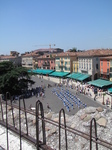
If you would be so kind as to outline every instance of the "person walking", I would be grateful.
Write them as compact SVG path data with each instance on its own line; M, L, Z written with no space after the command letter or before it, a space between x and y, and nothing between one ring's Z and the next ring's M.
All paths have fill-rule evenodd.
M47 108L51 111L52 111L51 108L47 102Z

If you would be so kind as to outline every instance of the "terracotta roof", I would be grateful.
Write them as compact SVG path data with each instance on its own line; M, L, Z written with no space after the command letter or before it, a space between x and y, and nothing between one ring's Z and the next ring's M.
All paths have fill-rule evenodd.
M80 57L91 57L89 56L94 57L96 56L97 57L98 56L102 57L103 56L108 56L112 55L112 49L91 49L93 50L89 50L82 52L77 52L77 56Z
M93 49L89 50L80 52L66 52L60 53L55 56L59 57L57 56L62 57L72 56L83 57L95 57L100 56L98 57L107 56L111 56L112 54L112 49Z
M38 59L41 58L50 58L50 55L46 54L47 55L42 55L38 57Z
M62 52L64 53L60 53L55 56L58 57L58 56L61 57L73 56L77 56L77 53L75 52Z
M33 53L27 53L21 56L24 57L31 57L32 56L33 57L37 56L37 57L41 55L34 53L36 52L31 52Z
M44 55L38 57L38 59L45 59L43 58L48 59L46 58L50 59L54 59L55 57L54 53L53 55L52 54L44 54ZM51 57L51 55L53 56Z
M3 55L5 56L0 56L0 59L7 59L16 58L16 56L8 55Z

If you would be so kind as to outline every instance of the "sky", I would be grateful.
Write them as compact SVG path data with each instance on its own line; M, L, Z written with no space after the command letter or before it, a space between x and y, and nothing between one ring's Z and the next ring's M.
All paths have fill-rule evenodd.
M102 48L112 48L112 0L0 0L0 54L9 55L11 51L18 51L19 53L23 53L27 51L30 51L41 48L49 48L50 43L52 48L61 48L65 51L72 48L76 47L77 49L84 50Z

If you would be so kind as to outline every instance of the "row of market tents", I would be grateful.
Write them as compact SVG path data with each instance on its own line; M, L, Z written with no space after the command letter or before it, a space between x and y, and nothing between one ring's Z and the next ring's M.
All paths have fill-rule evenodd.
M63 78L67 78L72 79L78 81L83 81L87 79L90 79L91 75L88 74L78 73L61 72L56 71L47 69L37 69L35 70L30 70L27 72L31 72L37 74L49 76ZM98 80L95 80L87 82L90 86L91 85L101 88L108 88L108 92L111 93L112 93L112 82L107 80L100 79L96 79Z
M31 72L42 75L46 75L56 77L64 78L68 78L80 81L82 81L90 77L91 76L87 74L77 73L71 73L71 74L68 72L60 72L52 70L44 69L37 69L35 70L29 70L29 72Z

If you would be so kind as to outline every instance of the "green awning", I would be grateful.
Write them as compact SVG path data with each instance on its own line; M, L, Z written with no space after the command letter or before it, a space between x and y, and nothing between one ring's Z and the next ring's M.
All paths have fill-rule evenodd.
M33 72L39 74L43 74L44 75L49 74L53 72L54 72L54 70L44 69L37 69L35 70L30 70Z
M91 76L87 74L83 74L76 80L82 81L90 77Z
M72 73L70 74L66 77L77 80L82 81L88 78L89 77L91 76L88 74L76 73Z
M71 77L75 74L73 73L70 74L66 76L69 78L73 78Z
M109 91L107 92L112 93L112 87L107 90Z
M83 74L79 73L74 73L73 77L72 75L72 79L78 80L77 79Z
M67 72L60 72L54 71L56 72L53 72L49 74L50 76L61 77L67 76L69 73Z
M81 76L81 73L71 73L71 74L66 77L73 79L76 79Z
M112 85L112 82L110 81L105 80L101 79L96 79L98 80L91 81L87 83L101 88L103 87Z

